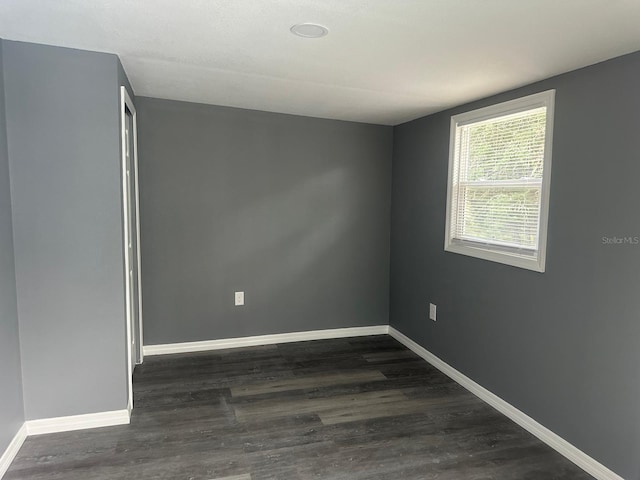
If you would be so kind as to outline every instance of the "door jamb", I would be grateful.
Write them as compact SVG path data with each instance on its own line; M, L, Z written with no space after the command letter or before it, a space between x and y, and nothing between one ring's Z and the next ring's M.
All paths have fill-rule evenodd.
M130 281L129 276L130 264L128 254L129 218L128 219L127 200L126 151L126 109L130 110L132 117L133 152L132 162L133 172L135 176L133 193L134 199L132 207L135 208L137 234L135 239L137 256L138 298L138 314L139 324L138 329L140 338L136 338L139 353L136 363L143 363L143 339L141 266L140 237L138 167L137 136L137 115L134 104L125 87L121 85L120 90L121 103L120 107L121 113L120 121L121 125L121 151L122 163L121 167L122 185L123 233L125 279L125 306L127 354L128 408L130 413L133 408L133 392L131 358L131 344L134 331L132 331Z

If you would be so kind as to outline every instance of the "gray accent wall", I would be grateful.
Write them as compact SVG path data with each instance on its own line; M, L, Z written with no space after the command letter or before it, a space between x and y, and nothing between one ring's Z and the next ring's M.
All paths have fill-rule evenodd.
M19 335L14 259L12 219L8 154L6 129L4 75L2 48L4 41L0 40L0 456L3 453L24 422L24 415L20 358Z
M640 237L640 147L640 53L631 54L465 106L406 123L394 129L390 324L448 363L627 479L640 478L640 245L636 243L603 244L603 237ZM447 252L443 250L444 239L450 116L461 112L549 89L557 89L546 272L542 274ZM438 305L438 322L428 320L429 301Z
M121 202L118 73L117 57L112 55L16 42L4 42L4 57L6 98L13 207L14 244L19 313L25 412L27 420L126 409L126 360L123 253Z
M172 343L310 330L388 324L389 239L392 135L391 127L369 125L138 97L144 336L145 345ZM245 291L246 306L234 307L234 291Z

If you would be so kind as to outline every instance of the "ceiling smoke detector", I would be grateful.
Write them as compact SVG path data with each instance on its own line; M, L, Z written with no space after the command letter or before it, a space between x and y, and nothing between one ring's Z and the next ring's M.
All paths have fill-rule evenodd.
M319 38L327 35L329 30L325 27L317 24L309 23L303 23L301 24L297 24L291 27L290 30L295 35L306 38Z

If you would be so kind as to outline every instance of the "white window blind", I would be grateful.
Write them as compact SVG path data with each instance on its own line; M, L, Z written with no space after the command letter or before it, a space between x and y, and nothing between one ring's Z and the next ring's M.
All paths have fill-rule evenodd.
M553 111L553 91L452 117L452 121L447 230L445 249L540 271L544 270L544 251L541 259L541 233L546 234L546 200L548 193L551 142L550 117Z

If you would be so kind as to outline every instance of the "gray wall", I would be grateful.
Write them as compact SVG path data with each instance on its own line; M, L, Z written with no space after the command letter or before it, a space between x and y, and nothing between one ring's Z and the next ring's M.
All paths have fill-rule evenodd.
M390 191L392 128L138 97L141 203L144 341L146 345L331 328L388 324L388 310ZM246 291L246 307L234 307L233 297L236 290Z
M117 57L111 55L15 42L4 42L6 102L12 189L16 273L18 296L25 412L27 420L121 409L126 407L126 383L123 256L121 218L118 75Z
M638 142L640 131L640 52L551 79L486 100L404 124L394 129L391 295L390 322L395 327L462 372L626 478L640 478L640 422L640 245L603 246L602 237L640 236L640 158ZM547 262L544 274L443 252L450 115L551 88L557 89ZM428 321L428 302L438 304L438 323Z
M2 46L4 41L0 40L0 387L0 455L2 454L24 421L19 342L19 331L17 311L11 206L9 170L5 113L4 80Z

